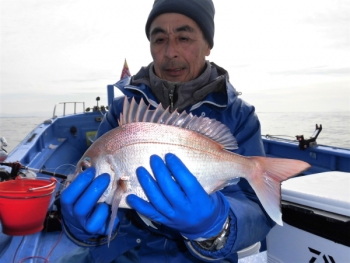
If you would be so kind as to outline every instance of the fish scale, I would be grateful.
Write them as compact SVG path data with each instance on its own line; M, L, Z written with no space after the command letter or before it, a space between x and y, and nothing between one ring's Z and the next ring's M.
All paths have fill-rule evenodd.
M222 149L220 145L199 134L189 130L162 124L146 123L132 123L125 126L118 131L118 137L122 143L114 142L115 149L113 162L117 164L119 174L126 175L124 178L128 185L127 190L124 194L125 198L130 192L136 194L147 201L147 198L142 191L135 193L133 189L141 189L137 179L134 175L136 168L143 166L150 171L149 160L149 156L156 153L163 158L166 153L171 152L179 156L183 156L185 160L191 160L183 163L189 167L195 169L197 177L202 185L207 185L207 192L211 192L214 190L210 188L213 184L208 184L204 182L210 178L203 176L209 172L213 172L212 180L216 174L221 174L224 179L223 175L228 172L227 168L232 168L232 160L228 160L231 155L228 151L227 159L222 153ZM123 197L119 207L129 207L126 203ZM177 132L177 136L169 140L169 134ZM116 135L111 133L106 140L112 139ZM124 157L133 156L129 160ZM232 177L231 172L227 177Z

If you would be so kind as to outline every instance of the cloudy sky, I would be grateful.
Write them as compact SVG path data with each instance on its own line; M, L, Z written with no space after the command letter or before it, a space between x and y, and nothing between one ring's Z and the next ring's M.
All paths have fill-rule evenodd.
M0 0L0 53L0 116L51 116L55 103L63 101L85 101L87 106L94 106L96 97L101 96L100 106L106 104L106 85L115 83L119 78L125 57L133 74L150 62L149 44L144 31L145 22L154 0L102 0L98 1L86 0ZM243 93L242 98L256 106L258 112L319 111L350 111L350 0L268 0L264 1L256 0L213 0L216 7L214 47L208 59L228 70L232 84Z

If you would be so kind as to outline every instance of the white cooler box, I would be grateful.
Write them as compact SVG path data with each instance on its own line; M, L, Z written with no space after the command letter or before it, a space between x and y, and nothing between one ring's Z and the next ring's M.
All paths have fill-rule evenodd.
M276 225L270 232L267 237L267 259L269 263L298 263L307 262L314 263L350 263L350 173L338 172L334 171L302 176L290 179L282 183L282 199L283 227Z

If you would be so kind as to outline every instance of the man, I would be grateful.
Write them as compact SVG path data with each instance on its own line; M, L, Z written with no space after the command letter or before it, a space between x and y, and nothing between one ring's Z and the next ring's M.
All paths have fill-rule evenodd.
M137 176L145 192L151 197L148 203L133 195L127 196L127 201L133 209L119 209L109 249L106 243L107 227L110 210L108 204L96 202L108 186L110 180L108 175L102 175L94 179L95 170L90 168L81 173L71 185L62 193L61 200L64 227L68 236L77 243L90 249L82 252L81 257L87 262L173 262L238 262L237 252L265 238L270 229L274 224L263 209L256 195L246 180L242 179L234 184L210 195L206 194L199 184L193 183L191 188L186 188L187 182L193 182L194 177L176 156L170 154L166 156L166 165L157 155L150 158L153 174L160 180L154 181L146 170L141 168L137 170ZM237 97L237 93L229 82L228 73L222 68L205 60L214 46L214 7L211 0L156 0L150 13L146 25L146 34L149 40L153 63L141 69L135 76L121 80L115 85L129 98L134 97L138 102L141 98L154 107L160 103L171 110L186 111L198 116L205 116L220 121L229 127L239 144L238 154L250 156L263 156L264 152L260 132L260 125L253 108ZM115 98L98 131L98 137L118 126L117 120L122 109L123 98ZM173 181L171 174L176 178L185 178L184 182ZM181 190L180 195L170 194Z

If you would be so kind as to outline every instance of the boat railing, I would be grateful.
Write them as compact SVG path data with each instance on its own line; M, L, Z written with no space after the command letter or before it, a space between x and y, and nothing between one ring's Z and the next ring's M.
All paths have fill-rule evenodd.
M267 135L262 135L262 137L267 139L270 140L280 141L296 143L297 142L299 142L295 139L291 139L293 138L292 136L284 135L275 135L265 134Z
M77 104L82 104L83 108L83 114L85 111L85 102L58 102L60 103L56 103L53 111L53 118L56 118L57 117L56 113L56 109L58 105L62 104L63 106L63 114L59 116L65 116L66 114L67 105L73 105L74 111L73 109L73 114L76 114L77 112Z

